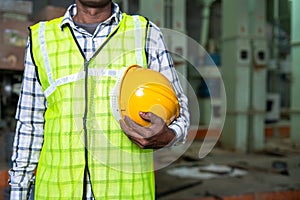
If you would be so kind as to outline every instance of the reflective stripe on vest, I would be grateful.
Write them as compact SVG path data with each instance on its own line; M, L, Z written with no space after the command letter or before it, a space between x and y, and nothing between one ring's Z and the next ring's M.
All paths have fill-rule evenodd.
M85 78L85 71L70 75L60 78L55 81L53 81L50 85L44 92L46 98L50 96L55 90L57 86L61 86L61 85L77 81ZM105 76L116 77L120 76L121 71L119 70L101 69L90 69L88 73L90 77L91 76L95 76L100 77ZM50 77L48 77L49 79L50 81Z
M45 97L49 96L55 91L56 87L64 84L80 80L80 79L84 78L84 72L78 72L80 73L70 75L60 78L54 82L53 80L51 68L49 61L49 57L47 53L47 50L46 43L44 35L46 22L42 22L40 23L39 34L40 46L40 50L42 53L43 58L46 71L47 71L48 78L50 85L45 91ZM136 50L137 65L142 66L144 65L142 52L143 50L143 39L142 28L140 22L140 17L138 16L132 16L134 23L135 38ZM89 75L96 76L118 76L119 74L118 70L109 70L101 69L103 70L98 70L97 74L97 70L93 70L92 69L91 74L89 70Z
M83 178L85 163L85 149L88 148L88 164L90 172L90 179L95 199L154 199L153 151L149 150L142 150L132 143L120 129L119 122L114 119L110 107L110 96L121 72L128 66L135 64L147 65L146 56L144 51L145 41L145 29L148 22L142 17L134 17L124 14L121 22L114 35L111 35L99 52L92 57L88 66L88 79L85 81L86 73L84 69L84 59L74 40L70 29L66 26L62 32L60 26L62 19L58 19L31 27L32 45L34 62L37 66L42 88L47 99L48 107L45 114L44 141L36 176L36 182L35 199L81 199L83 191ZM87 104L86 124L88 140L88 147L83 140L83 117L85 108ZM85 102L84 93L86 87L88 92L87 102Z
M133 16L134 24L135 28L135 32L136 38L135 36L136 52L137 63L139 66L143 66L143 62L142 57L143 59L142 52L143 48L142 44L143 38L141 26L139 17L137 16Z

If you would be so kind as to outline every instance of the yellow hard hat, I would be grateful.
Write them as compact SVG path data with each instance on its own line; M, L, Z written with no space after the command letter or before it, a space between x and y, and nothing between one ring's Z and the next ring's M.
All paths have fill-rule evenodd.
M143 126L150 126L150 122L144 120L139 116L139 112L151 112L163 119L166 123L168 125L175 119L179 116L179 104L174 90L169 80L159 72L141 67L136 65L128 67L124 73L121 82L120 82L118 102L119 102L119 109L121 117L128 116L134 121L139 124Z

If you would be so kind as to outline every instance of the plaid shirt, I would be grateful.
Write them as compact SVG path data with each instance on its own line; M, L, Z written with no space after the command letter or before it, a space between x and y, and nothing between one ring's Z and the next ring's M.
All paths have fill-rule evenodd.
M30 186L34 181L34 172L37 166L41 149L43 145L44 114L47 108L47 102L37 77L36 67L32 60L30 42L28 42L25 55L25 65L23 81L16 114L17 125L16 129L16 133L13 146L13 157L12 155L13 167L9 172L10 176L11 194L11 199L27 199L29 194ZM148 67L160 72L169 78L174 87L180 103L181 111L180 117L173 123L169 126L176 134L176 142L181 142L185 140L189 124L189 115L187 105L187 99L183 92L171 58L166 48L162 34L158 28L154 24L150 22L150 26L146 42L146 51L148 58ZM93 34L88 33L87 31L75 25L72 18L77 13L76 4L69 7L64 17L61 25L62 31L67 23L73 29L76 39L87 59L91 58L96 49L101 45L114 27L118 25L122 18L122 14L117 4L113 4L112 16L104 22L100 23ZM87 190L86 199L93 199L91 192L90 183L87 179Z

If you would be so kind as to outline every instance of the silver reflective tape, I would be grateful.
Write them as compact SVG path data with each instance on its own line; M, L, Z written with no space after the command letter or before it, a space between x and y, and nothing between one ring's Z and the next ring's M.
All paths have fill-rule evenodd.
M85 71L80 72L75 74L73 74L57 79L55 82L57 87L58 86L63 85L69 83L77 81L83 79L85 76Z
M50 64L49 57L47 51L46 41L45 36L45 30L46 22L41 22L40 25L38 35L39 40L40 44L40 50L43 58L46 71L48 78L48 80L51 86L54 82L53 79L52 72Z
M55 83L51 84L44 92L44 94L46 98L50 96L56 89L56 87Z
M78 73L69 75L58 79L54 82L46 89L44 93L46 97L50 96L55 90L57 86L61 86L62 85L80 80L85 78L85 71L83 71ZM105 76L118 77L123 74L124 70L120 70L104 69L89 69L88 72L89 76L95 76L100 77Z
M57 86L59 86L69 83L74 82L79 80L84 79L85 75L85 72L83 71L75 74L74 74L63 77L58 79L54 82L46 89L44 93L45 95L45 97L49 97L56 89Z
M135 44L136 50L135 48L136 54L137 64L143 67L143 56L142 52L143 48L142 44L143 38L141 26L139 16L133 16L134 22L135 38Z
M119 104L119 97L120 85L122 81L124 73L126 70L126 68L121 69L123 70L119 70L116 83L114 87L110 93L110 105L112 113L116 121L119 121L121 118Z
M118 77L120 73L120 70L107 69L103 69L89 68L88 72L89 76L95 76L99 77L106 76L114 77Z

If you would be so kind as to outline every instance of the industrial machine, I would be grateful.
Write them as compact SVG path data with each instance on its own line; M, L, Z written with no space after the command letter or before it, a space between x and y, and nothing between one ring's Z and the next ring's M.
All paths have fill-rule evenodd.
M31 23L29 20L29 16L32 12L32 3L27 1L0 1L0 74L0 91L1 89L0 98L0 142L1 162L1 167L7 167L10 163L10 159L15 127L15 114L21 85L24 63L24 59L25 47L27 42L28 32L27 28Z

